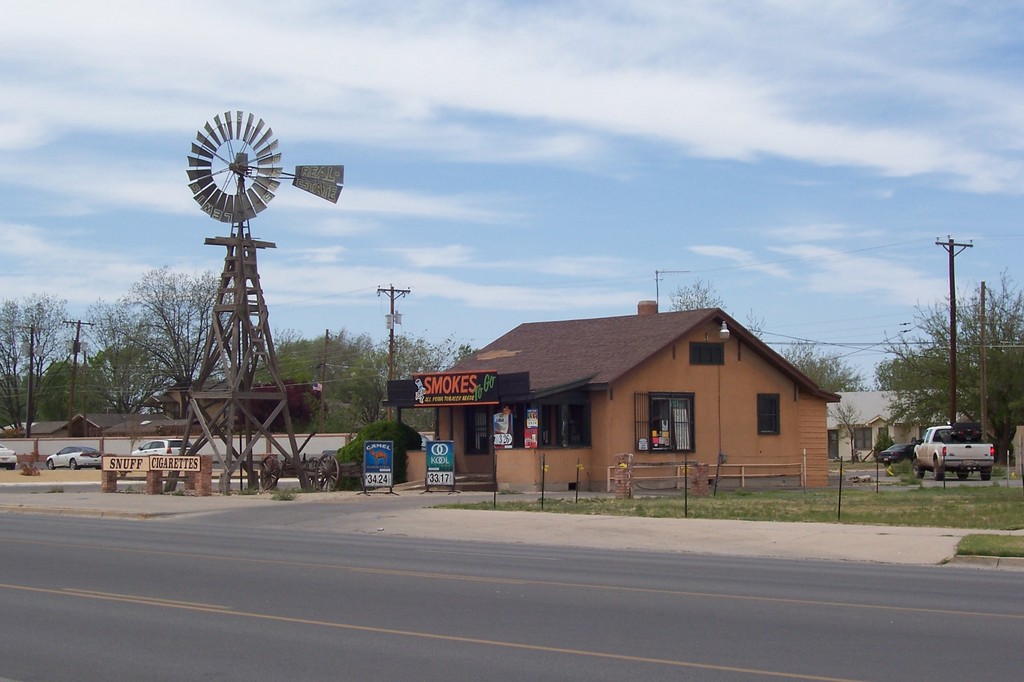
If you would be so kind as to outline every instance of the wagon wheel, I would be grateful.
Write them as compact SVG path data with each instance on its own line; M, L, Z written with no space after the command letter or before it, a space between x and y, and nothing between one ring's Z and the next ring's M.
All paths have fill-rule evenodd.
M305 459L304 457L302 465L304 469L310 485L313 490L321 490L321 477L319 471L319 459Z
M340 476L340 468L336 456L332 454L325 454L320 457L318 461L318 489L322 491L332 491L337 488Z
M282 470L281 465L276 456L269 455L261 461L260 470L260 486L261 490L270 490L275 489L281 476Z

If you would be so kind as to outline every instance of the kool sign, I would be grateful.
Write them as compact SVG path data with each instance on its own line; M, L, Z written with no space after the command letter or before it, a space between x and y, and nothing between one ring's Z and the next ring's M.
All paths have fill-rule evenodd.
M454 441L432 441L427 444L426 486L454 486L455 482L454 471Z

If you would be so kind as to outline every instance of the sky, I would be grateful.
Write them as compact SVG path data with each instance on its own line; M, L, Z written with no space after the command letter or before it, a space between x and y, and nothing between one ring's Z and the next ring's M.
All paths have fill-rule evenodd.
M346 184L336 205L283 183L267 208L251 221L252 234L277 246L259 252L259 271L273 330L313 338L339 330L385 340L390 286L410 291L398 300L399 334L481 347L523 322L635 314L638 300L655 299L668 310L673 292L699 281L710 284L733 319L762 328L763 338L779 351L803 339L861 369L869 383L886 341L911 328L922 309L947 304L948 252L935 241L972 244L956 257L956 287L964 295L1015 271L1024 254L1024 6L1017 2L860 0L404 1L291 0L283 2L0 0L0 300L47 294L66 301L70 316L85 317L92 303L122 299L142 275L161 266L192 275L223 269L224 249L203 242L231 228L203 213L188 188L187 157L198 130L224 112L250 112L273 128L286 173L298 165L344 164Z

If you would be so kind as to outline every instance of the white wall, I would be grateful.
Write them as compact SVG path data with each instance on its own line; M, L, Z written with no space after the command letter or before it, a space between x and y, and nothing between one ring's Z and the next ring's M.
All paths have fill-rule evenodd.
M172 436L152 436L143 438L115 437L91 438L58 438L6 439L2 441L4 445L21 455L38 454L43 459L69 445L83 445L96 448L105 454L126 455L139 446L148 441ZM319 434L312 437L303 450L303 455L320 455L323 450L335 450L351 441L352 434ZM260 455L268 454L271 450L269 443L261 437L253 450ZM201 449L200 454L215 455L212 445L208 443ZM297 434L296 439L299 446L306 440L306 434Z

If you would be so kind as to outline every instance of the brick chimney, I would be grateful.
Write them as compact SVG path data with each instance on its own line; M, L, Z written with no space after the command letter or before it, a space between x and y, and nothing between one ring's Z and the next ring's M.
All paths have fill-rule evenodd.
M639 316L654 315L658 314L658 305L657 301L651 300L642 300L638 302L637 309L637 313Z

